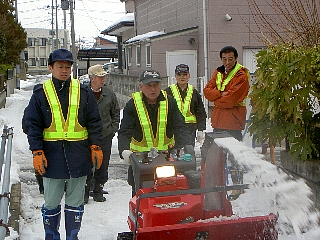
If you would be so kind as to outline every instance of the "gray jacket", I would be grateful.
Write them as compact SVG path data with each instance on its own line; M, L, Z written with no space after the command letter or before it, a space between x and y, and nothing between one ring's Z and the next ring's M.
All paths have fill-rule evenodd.
M103 127L103 137L105 137L112 133L116 133L118 130L120 119L120 110L118 102L115 93L110 89L106 86L104 86L103 85L101 94L99 99L97 99L97 102L100 115Z

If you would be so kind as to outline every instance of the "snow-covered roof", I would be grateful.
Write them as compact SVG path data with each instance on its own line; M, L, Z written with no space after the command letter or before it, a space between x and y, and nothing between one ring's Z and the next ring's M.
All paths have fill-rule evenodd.
M163 35L167 34L163 31L150 31L152 32L148 32L144 34L138 35L125 41L125 43L130 43L139 41L143 41L151 38L157 36Z
M120 18L104 30L100 33L102 34L109 35L117 35L122 32L128 29L128 28L132 28L134 25L134 13L126 13L125 15Z

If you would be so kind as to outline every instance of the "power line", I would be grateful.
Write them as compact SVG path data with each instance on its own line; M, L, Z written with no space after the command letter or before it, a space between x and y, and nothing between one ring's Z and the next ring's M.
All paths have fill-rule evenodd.
M113 24L121 15L125 14L125 9L120 8L119 4L124 7L124 3L122 3L118 0L76 0L75 3L74 15L75 19L75 28L76 35L79 35L89 39L94 38L100 35L102 30L108 27L108 25ZM23 26L30 28L35 28L45 24L48 29L47 22L51 21L51 1L47 0L18 0L18 6L19 16L19 20ZM64 15L60 8L58 8L58 17L57 17L60 27L64 22ZM67 29L70 30L71 24L70 20L67 16L66 21ZM31 21L36 20L37 22Z

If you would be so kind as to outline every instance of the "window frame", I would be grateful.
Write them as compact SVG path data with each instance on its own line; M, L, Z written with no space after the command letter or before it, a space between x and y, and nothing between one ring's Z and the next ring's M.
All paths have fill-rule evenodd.
M28 61L28 66L31 67L36 67L36 58L29 58ZM32 64L33 63L35 64Z
M141 66L141 45L139 44L137 45L136 46L136 66Z
M47 59L45 58L40 58L39 63L41 68L42 67L47 67Z
M127 60L128 66L132 66L132 46L131 45L126 48L128 48L127 51Z
M39 38L39 46L46 46L47 44L47 38Z
M36 38L29 37L27 41L29 41L27 43L29 48L30 47L36 46L35 41L36 43Z
M151 44L146 44L145 48L146 56L146 67L150 67L152 66L151 55Z

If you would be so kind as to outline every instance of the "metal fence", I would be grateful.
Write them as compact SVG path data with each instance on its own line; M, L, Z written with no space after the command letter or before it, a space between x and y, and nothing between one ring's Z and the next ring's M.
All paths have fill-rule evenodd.
M3 240L9 232L8 221L9 204L10 194L9 190L10 184L10 179L11 159L12 145L13 131L13 127L9 128L5 125L3 129L3 133L1 137L2 138L1 142L0 157L0 180L2 183L2 189L0 197L0 240ZM2 177L2 167L4 163L4 171ZM6 157L4 158L5 153L6 153Z

